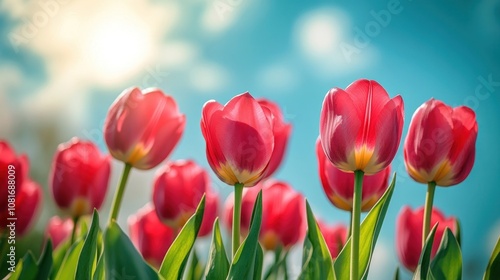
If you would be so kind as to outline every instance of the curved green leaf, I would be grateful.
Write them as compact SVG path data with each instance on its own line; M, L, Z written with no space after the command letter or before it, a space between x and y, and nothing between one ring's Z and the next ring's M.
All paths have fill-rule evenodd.
M259 244L257 248L255 260L254 269L253 275L255 280L261 280L262 278L263 265L264 257L264 252L262 246Z
M362 279L366 279L369 271L369 267L378 236L380 232L387 210L394 190L396 178L396 173L394 173L391 183L385 193L373 207L361 224L360 235L359 268L359 273L362 277ZM350 276L351 241L349 239L344 246L334 263L334 267L336 278L339 280L349 280Z
M493 251L486 270L484 275L483 280L491 280L500 279L500 236L497 242Z
M220 232L219 221L216 217L213 228L213 234L212 241L210 249L209 259L206 267L205 276L207 280L217 280L226 278L229 270L229 264Z
M434 279L434 278L430 269L431 255L435 233L438 226L437 222L429 234L427 238L423 249L422 250L417 268L413 277L413 280L421 280Z
M53 262L52 255L52 243L50 239L51 238L49 238L46 243L43 251L39 260L37 264L38 268L37 279L48 279L50 275L52 267Z
M299 279L303 280L310 279L312 280L317 279L333 279L334 275L331 256L323 236L318 226L308 201L306 200L307 223L308 227L306 238L304 240L304 245L302 263L302 270Z
M63 260L55 278L57 280L75 279L75 275L77 267L79 256L84 244L83 240L79 240L72 245L67 252Z
M196 211L186 223L168 250L163 260L159 273L163 277L167 280L172 280L181 279L190 253L196 239L202 223L205 204L205 194L201 200L196 210Z
M396 280L400 280L400 271L399 267L397 267L395 272L394 277L393 279Z
M51 280L55 279L58 272L68 250L70 248L69 239L68 239L59 244L59 246L53 251L52 256L53 261L52 268L50 274L50 278Z
M227 279L249 280L254 279L255 266L259 266L256 259L257 252L259 245L258 241L262 218L262 191L260 191L255 201L248 235L238 249L233 259L233 261L229 271Z
M146 280L159 278L155 270L148 265L133 245L125 233L120 228L116 222L112 221L108 226L104 234L104 262L106 270L105 275L106 279L112 280L117 279L137 279Z
M79 257L78 264L76 272L76 279L90 279L93 274L93 268L95 268L97 260L96 261L97 253L97 239L99 231L99 216L96 209L94 209L91 226L89 232L86 237L84 243L81 253Z
M430 268L433 274L437 279L458 280L462 280L462 256L459 243L450 229L446 228L445 232L442 238L441 244L431 264Z
M31 252L28 252L17 264L13 273L6 277L7 279L16 280L35 280L37 279L38 267L36 262Z
M97 265L92 278L94 280L101 280L105 279L104 272L104 256L105 255L101 254L98 260Z

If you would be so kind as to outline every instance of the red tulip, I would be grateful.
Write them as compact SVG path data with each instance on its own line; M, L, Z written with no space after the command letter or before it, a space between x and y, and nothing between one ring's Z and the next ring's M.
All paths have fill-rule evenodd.
M324 192L332 203L338 208L348 211L352 211L353 206L354 180L354 174L341 171L333 165L325 155L319 139L316 143L316 150L319 167L319 173ZM373 175L368 175L364 177L362 191L361 211L369 211L384 193L388 186L388 181L390 173L390 164L380 172Z
M322 145L326 155L335 166L343 171L350 172L359 170L367 174L374 174L389 166L395 155L399 145L403 127L403 101L399 95L391 100L384 88L375 81L365 80L357 80L346 88L345 91L339 88L333 88L327 94L323 102L320 120L320 136Z
M306 224L304 197L299 193L292 189L287 183L273 180L268 180L252 188L248 189L244 192L242 201L241 224L242 234L246 235L249 229L254 203L259 192L262 188L263 209L261 229L259 239L264 249L269 250L275 250L278 246L282 246L287 249L296 244L304 237ZM233 197L229 197L225 206L224 220L228 227L232 226Z
M54 216L48 222L45 234L46 238L51 238L53 248L55 249L67 239L70 238L73 228L73 222L71 218L62 219L58 216Z
M478 129L474 111L464 106L453 108L436 99L430 99L417 109L413 116L405 142L404 149L405 164L408 172L413 179L421 183L433 182L441 186L450 186L462 182L469 174L474 164L475 152L475 146Z
M7 231L8 235L10 234L10 229L9 225L14 225L15 229L15 236L19 237L27 233L32 223L36 220L42 201L42 192L40 186L36 183L26 178L23 183L23 185L15 195L15 205L13 209L8 208L0 213L1 228L0 235L2 231ZM16 218L15 220L11 220L8 218Z
M182 160L168 163L163 168L159 170L154 181L153 196L152 200L160 220L175 229L180 229L194 213L203 195L207 192L202 229L199 236L204 236L210 232L214 221L217 215L218 201L217 196L211 193L209 176L207 172L193 161L190 160L186 161Z
M176 232L171 228L165 225L160 221L152 204L148 204L142 208L134 215L129 217L128 222L129 226L130 238L133 243L140 252L145 260L155 267L159 268L165 255L176 236Z
M260 104L247 92L234 97L224 106L212 100L205 103L202 113L201 126L202 132L206 142L206 151L209 164L218 177L224 182L233 186L237 183L243 184L246 188L252 186L259 182L266 174L273 153L276 146L273 128L274 120L273 112L267 107Z
M20 192L24 181L28 174L28 158L24 155L17 156L14 151L6 141L0 141L0 198L2 198L0 201L0 212L5 211L8 207L8 200L9 192Z
M284 157L290 134L292 130L292 125L287 122L286 124L281 110L277 104L264 98L258 99L258 103L262 106L266 107L272 112L273 116L273 132L275 140L275 144L268 167L266 173L265 178L271 177L279 167Z
M396 225L396 247L398 256L402 264L410 271L414 272L417 267L422 248L422 230L424 214L424 208L422 207L414 211L413 211L406 205L399 214ZM457 221L454 217L446 218L437 208L433 208L431 219L431 229L437 223L439 223L435 235L431 254L431 258L434 257L439 247L445 228L450 228L455 235L458 229Z
M101 153L95 144L91 142L79 140L78 138L73 138L68 142L60 144L55 154L49 179L49 183L51 191L56 203L62 210L67 211L72 217L78 217L82 215L91 214L94 208L99 209L103 202L107 191L110 173L110 157Z
M123 91L111 106L105 121L104 130L104 135L106 143L112 156L121 161L129 164L136 168L145 170L153 168L163 161L168 156L179 141L184 130L185 122L185 116L179 112L176 102L171 96L164 94L160 89L147 89L142 91L137 88L130 88Z
M331 256L334 260L336 258L346 243L348 238L348 230L350 230L346 226L341 224L335 225L330 226L318 221L318 225L328 247Z

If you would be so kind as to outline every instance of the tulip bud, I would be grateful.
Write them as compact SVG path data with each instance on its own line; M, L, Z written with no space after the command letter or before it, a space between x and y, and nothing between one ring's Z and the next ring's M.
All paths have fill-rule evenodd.
M344 172L335 167L329 160L324 153L319 138L316 144L316 150L319 167L319 173L324 192L333 205L340 209L348 211L352 211L353 206L354 180L354 174ZM380 198L388 187L388 181L390 173L390 164L380 172L373 175L364 176L362 192L361 210L366 212L370 210L373 206Z
M62 219L57 216L53 216L49 221L45 233L46 239L50 238L52 242L54 250L67 239L70 238L73 228L73 222L71 218Z
M212 169L221 180L227 184L233 186L238 183L246 187L254 186L265 176L270 163L271 157L276 146L273 128L273 115L271 110L260 104L247 92L234 97L224 106L212 100L205 103L202 111L201 128L206 144L207 159Z
M129 217L128 222L129 226L130 238L132 242L142 255L145 260L153 266L158 269L162 263L163 259L176 236L176 232L171 228L165 225L159 220L153 205L152 204L148 204L142 208L134 215Z
M406 168L411 177L418 182L427 184L433 182L440 186L451 186L462 182L469 174L474 164L475 152L475 147L478 129L474 111L464 106L453 108L436 99L430 99L418 108L412 118L404 147L404 155Z
M348 236L348 227L342 224L330 226L322 222L318 222L319 228L324 238L329 251L332 258L333 259L337 258L338 255L346 243Z
M396 245L397 253L401 263L410 271L414 272L418 264L422 248L422 230L424 215L424 206L413 211L406 205L399 214L396 225ZM435 234L433 244L432 246L431 259L435 256L441 242L442 236L446 228L449 228L456 236L458 228L457 220L453 217L447 218L436 208L433 208L431 216L431 229L437 223L439 223Z
M242 235L247 235L249 230L254 203L259 192L262 188L262 205L263 209L262 218L262 222L259 240L265 250L275 250L280 246L288 249L299 242L304 237L306 228L305 205L303 196L291 188L287 183L274 180L267 180L253 188L245 190L242 201L241 223ZM229 197L225 205L224 220L228 227L232 227L232 218L231 214L234 206L233 198Z
M20 191L24 181L28 174L28 158L24 155L17 156L14 151L6 141L0 141L0 198L2 198L0 201L0 212L5 211L8 207L8 199L9 191L15 193Z
M55 154L49 178L50 180L49 184L56 204L64 211L68 212L73 217L77 217L88 214L91 214L94 208L99 209L104 200L108 187L110 172L110 157L101 153L95 144L91 142L84 141L74 138L67 142L59 145Z
M123 91L121 95L117 98L111 106L107 115L104 126L104 138L111 154L115 158L136 168L145 170L153 168L163 161L172 151L179 141L185 126L185 116L179 112L176 102L171 96L164 94L160 89L147 89L142 91L137 88L130 88Z
M339 88L333 88L327 94L323 102L320 120L320 137L324 152L331 162L339 169L346 172L362 171L367 175L378 173L388 166L394 158L400 142L403 126L403 100L399 95L391 100L383 87L375 81L367 80L357 80L347 87L345 91Z

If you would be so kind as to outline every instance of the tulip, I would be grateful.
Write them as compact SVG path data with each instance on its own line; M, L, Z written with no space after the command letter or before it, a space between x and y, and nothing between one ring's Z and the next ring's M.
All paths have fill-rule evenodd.
M266 181L244 192L242 203L241 225L243 235L247 235L249 230L255 200L260 190L262 190L262 206L263 208L261 230L260 231L259 240L264 249L272 251L278 248L283 248L287 250L292 246L296 244L304 237L306 224L304 197L299 193L294 190L285 182L273 180L266 180ZM230 213L233 211L234 203L234 199L230 196L226 202L223 218L226 224L231 227L232 221Z
M333 205L340 209L348 211L352 211L353 207L353 197L354 191L353 187L354 183L354 174L344 172L335 167L329 160L324 153L319 138L316 143L316 150L319 168L319 174L324 192ZM378 173L373 175L368 175L364 177L362 189L361 208L363 212L369 211L384 193L388 186L388 181L390 173L390 165Z
M285 122L283 115L279 106L275 103L269 100L263 98L257 100L260 105L267 108L272 112L273 118L273 134L275 138L275 144L266 173L265 178L271 177L279 167L284 157L290 134L292 130L292 125Z
M111 106L107 115L104 126L104 138L111 154L115 158L138 169L146 170L153 168L163 161L172 151L179 141L185 126L185 116L179 112L176 102L171 96L165 94L159 89L147 89L142 91L137 88L130 88L123 91Z
M212 225L217 215L218 201L217 196L211 193L209 176L207 172L193 161L189 160L182 160L167 163L163 168L159 170L154 180L153 195L152 199L158 216L162 222L174 229L179 229L183 227L186 222L194 213L202 197L206 193L206 201L203 222L199 235L203 236L207 234L211 231Z
M332 258L333 259L337 258L338 255L346 243L348 236L348 227L342 224L334 225L330 226L318 221L319 228L324 238L329 251Z
M414 272L418 264L422 248L420 241L422 237L422 230L421 232L424 216L424 207L421 207L413 211L406 205L399 214L396 225L396 248L398 256L402 264L410 271ZM453 217L446 218L436 207L432 209L431 223L434 227L435 223L439 223L435 233L434 240L432 245L431 258L433 258L438 250L445 229L448 228L456 235L458 231L458 225L457 220Z
M50 180L49 185L56 204L74 218L93 213L94 208L99 209L103 203L108 187L110 172L110 157L101 153L94 143L87 141L83 141L77 138L72 138L69 142L63 143L58 146L53 162L50 174Z
M26 234L34 221L35 221L42 203L42 192L40 186L36 183L27 178L23 181L23 185L15 195L15 200L13 209L8 208L0 213L1 228L0 229L0 236L2 231L10 231L10 228L6 227L12 222L15 222L15 236L20 237ZM11 220L8 218L15 218L15 220Z
M343 171L355 173L352 218L352 230L350 279L354 280L358 279L359 245L359 235L362 188L364 174L370 175L378 173L388 167L396 154L400 142L403 125L403 101L399 95L391 99L383 87L375 81L362 79L354 82L345 89L334 88L329 91L324 99L320 117L320 137L322 146L325 153L334 166Z
M49 221L45 233L46 239L50 238L52 242L53 249L55 249L67 239L70 237L73 229L73 223L72 219L68 218L66 219L62 219L57 216L53 216Z
M159 219L153 205L149 203L138 211L135 215L129 217L128 221L129 227L130 238L132 242L142 255L144 259L157 269L159 268L169 248L173 242L176 236L176 232L171 228L162 223Z
M22 155L18 156L8 143L5 141L0 141L0 197L2 198L0 201L0 212L5 211L8 207L8 200L9 192L18 192L20 191L24 181L28 174L28 159L26 155Z

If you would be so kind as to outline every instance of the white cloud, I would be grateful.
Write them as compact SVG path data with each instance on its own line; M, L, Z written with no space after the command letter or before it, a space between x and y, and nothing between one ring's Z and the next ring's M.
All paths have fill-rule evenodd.
M299 76L291 65L287 65L286 63L276 63L272 64L261 70L257 77L258 82L265 88L273 92L280 92L287 91L291 90L297 86L299 82Z
M354 43L353 38L356 36L350 31L351 27L349 16L339 9L327 7L313 10L306 13L297 21L294 31L295 40L299 50L308 61L318 72L328 76L332 74L345 74L365 68L374 60L376 52L374 48L368 44L361 46Z
M225 69L221 66L217 64L209 62L201 62L193 67L190 72L189 76L189 80L192 87L196 90L202 92L209 92L213 93L220 90L229 83L229 75Z
M369 273L369 279L392 279L393 275L394 275L397 264L394 254L394 249L389 243L389 242L379 237L374 251L372 256Z

